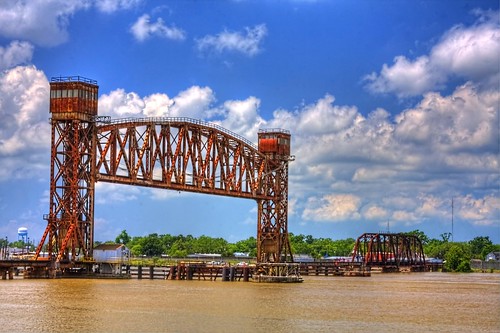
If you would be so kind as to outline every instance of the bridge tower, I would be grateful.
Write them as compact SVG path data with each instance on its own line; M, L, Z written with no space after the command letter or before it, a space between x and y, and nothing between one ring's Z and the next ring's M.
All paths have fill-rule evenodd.
M257 261L260 263L272 263L293 262L293 258L288 235L288 164L293 158L290 154L290 146L291 136L289 131L278 129L265 129L258 132L258 150L265 155L269 162L265 177L263 177L264 185L263 183L264 194L272 199L258 199L257 250Z
M49 214L44 217L48 223L36 252L35 259L39 259L44 242L48 240L47 249L49 260L61 261L74 260L78 257L85 259L92 257L92 253L94 233L94 208L96 129L95 121L98 113L98 86L96 81L78 76L52 78L50 84L50 109L52 130L51 147L50 200Z

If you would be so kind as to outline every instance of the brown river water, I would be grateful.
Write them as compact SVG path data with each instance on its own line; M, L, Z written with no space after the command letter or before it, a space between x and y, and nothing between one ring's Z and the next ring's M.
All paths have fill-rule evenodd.
M79 279L27 280L22 279L0 280L0 332L261 332L500 332L500 274L401 273L397 274L374 274L370 277L304 277L304 282L299 284L270 284L246 282L148 280L103 280Z

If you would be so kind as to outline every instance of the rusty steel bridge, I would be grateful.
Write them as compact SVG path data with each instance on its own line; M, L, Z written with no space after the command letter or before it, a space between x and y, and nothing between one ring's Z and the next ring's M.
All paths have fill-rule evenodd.
M328 263L299 264L294 262L288 234L288 166L294 158L290 153L291 132L281 129L266 129L258 131L258 145L215 124L188 118L132 118L116 120L98 115L98 86L96 81L78 76L52 78L50 84L51 159L49 213L44 216L47 225L35 252L34 260L19 262L0 261L0 269L3 278L17 266L31 267L31 277L55 277L72 270L84 268L88 273L93 264L95 185L97 181L251 199L257 202L257 262L254 274L269 277L276 276L278 281L299 271L329 274L352 273L365 276L364 267L381 269L385 271L400 271L408 268L414 271L424 271L426 266L422 245L418 237L405 234L364 234L358 238L349 264L341 266Z
M106 182L252 199L257 202L257 264L293 262L287 227L288 197L288 166L293 157L290 153L291 132L280 129L267 129L258 131L258 145L217 125L188 118L134 118L114 120L109 117L100 117L98 113L98 86L96 81L79 76L52 78L50 84L51 143L50 200L49 212L45 217L47 225L36 251L34 260L50 262L50 271L70 266L76 262L93 262L95 186L96 182Z
M357 238L352 255L352 262L362 262L369 268L379 270L383 272L414 271L427 271L430 267L426 262L422 242L416 235L412 235L405 233L365 233Z

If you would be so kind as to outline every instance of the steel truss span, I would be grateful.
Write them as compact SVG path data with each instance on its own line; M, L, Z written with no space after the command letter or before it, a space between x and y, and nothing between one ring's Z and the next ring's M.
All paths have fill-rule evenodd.
M282 130L264 130L259 133L259 147L244 139L216 125L188 118L147 118L111 121L97 125L97 181L126 184L244 198L255 199L258 205L257 238L257 262L286 262L293 261L288 235L287 222L288 200L288 164L291 159L289 152L290 133Z
M425 257L422 244L418 236L401 233L366 233L358 237L355 245L352 260L355 262L364 262L367 266L384 268L388 270L400 270L403 268L409 268L413 270L425 270Z
M258 206L257 229L257 263L276 263L293 261L288 235L287 221L288 201L288 163L293 159L290 153L290 132L279 129L260 130L258 134L259 146L217 125L187 118L156 118L112 120L98 115L97 100L98 85L95 81L78 77L66 77L51 80L50 110L52 130L51 153L50 210L46 216L47 226L36 251L35 260L49 260L54 264L51 269L56 269L62 263L93 260L95 183L99 181L244 198L256 200Z
M223 131L218 127L188 118L169 118L151 119L145 118L97 125L97 181L103 181L169 189L257 199L273 199L266 195L266 184L263 180L264 174L270 172L265 155L249 142Z

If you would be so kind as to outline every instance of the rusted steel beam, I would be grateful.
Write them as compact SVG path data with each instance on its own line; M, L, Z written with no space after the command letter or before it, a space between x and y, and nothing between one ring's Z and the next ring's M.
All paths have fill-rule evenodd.
M293 261L288 235L287 219L288 203L288 164L290 160L290 135L288 131L273 129L259 132L259 147L246 139L217 125L187 118L157 118L112 120L97 116L97 97L98 87L95 81L79 77L61 77L52 79L50 105L52 131L51 156L50 205L46 228L34 258L39 259L46 241L49 258L58 261L74 260L81 255L86 259L91 260L94 235L94 216L95 182L100 181L253 199L258 202L257 242L258 262L279 262Z
M399 270L402 267L425 267L425 256L422 244L419 238L415 235L411 235L403 233L366 233L358 237L353 251L352 262L363 262L368 266L375 267L394 267L395 270Z
M253 147L242 141L219 132L215 129L201 124L182 123L157 120L153 122L143 122L117 123L114 128L108 124L98 128L98 147L99 157L97 162L98 180L128 184L138 184L144 186L207 193L256 199L270 197L261 191L262 176L259 179L259 171L266 168L267 159Z
M40 259L40 255L43 251L44 244L47 240L46 251L50 260L60 260L74 259L81 254L83 258L92 258L92 252L94 232L93 226L94 220L95 154L96 145L95 118L97 114L97 97L98 87L94 81L80 77L62 77L53 79L50 84L50 107L52 131L51 151L50 204L47 220L47 226L35 254L35 259Z
M259 148L217 126L185 118L158 118L156 119L135 119L127 121L121 120L104 124L97 128L97 146L98 156L97 163L98 181L135 185L253 199L257 200L258 205L257 248L259 262L274 262L293 261L291 249L288 238L287 216L288 210L288 164L290 160L290 133L282 130L262 131L259 135Z

